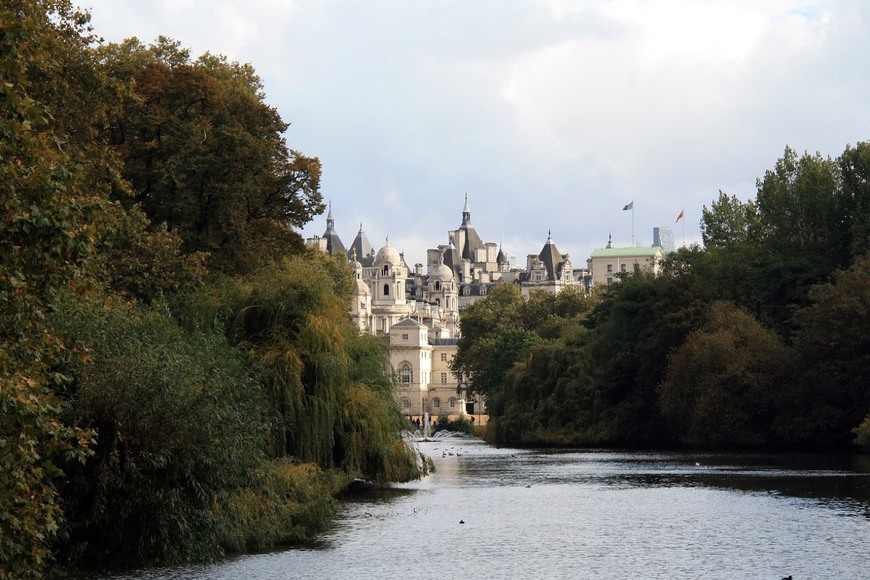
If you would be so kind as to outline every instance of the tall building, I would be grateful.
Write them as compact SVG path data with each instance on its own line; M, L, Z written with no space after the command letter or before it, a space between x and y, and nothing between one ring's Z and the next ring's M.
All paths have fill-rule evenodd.
M669 253L675 251L675 245L673 233L670 227L661 227L653 227L653 238L652 247L660 247L665 253Z

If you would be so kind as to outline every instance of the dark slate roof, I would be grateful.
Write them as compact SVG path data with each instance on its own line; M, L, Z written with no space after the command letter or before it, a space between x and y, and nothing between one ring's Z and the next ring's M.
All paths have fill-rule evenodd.
M562 264L564 263L564 259L552 241L551 237L549 234L547 241L538 257L545 265L549 280L558 280Z
M364 267L370 267L373 265L375 256L374 249L364 233L363 228L361 223L359 232L350 246L347 251L347 257L350 259L355 259L361 263Z
M322 237L326 240L326 247L327 253L331 256L343 256L347 254L347 251L334 228L334 221L330 205L329 212L327 218L327 227Z
M460 229L465 230L465 239L461 255L463 259L467 259L473 262L475 261L476 250L484 247L484 244L473 226L469 224L463 224Z
M460 228L464 233L464 243L461 252L461 257L474 262L476 250L485 247L471 222L471 213L468 204L468 197L466 192L465 203L462 213L462 222Z
M456 280L460 280L462 272L462 260L451 240L450 246L443 252L443 263L451 269Z

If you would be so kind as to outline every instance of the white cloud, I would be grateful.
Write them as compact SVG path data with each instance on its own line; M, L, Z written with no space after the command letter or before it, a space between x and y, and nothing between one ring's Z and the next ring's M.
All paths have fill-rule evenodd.
M209 50L253 65L264 81L267 98L291 124L287 144L324 161L323 194L332 201L339 234L349 244L361 220L376 247L388 233L394 246L404 249L409 263L425 260L425 249L446 242L446 231L458 227L464 192L468 190L475 226L486 241L501 241L521 260L540 249L550 228L559 248L578 264L613 231L614 240L631 240L630 215L620 207L635 198L636 237L645 243L653 226L670 225L679 240L683 231L672 223L680 209L686 210L686 238L696 240L701 209L723 189L746 199L754 194L754 181L780 157L786 145L837 156L848 144L870 137L869 5L861 0L628 0L508 2L498 4L434 0L365 2L257 0L176 0L143 6L132 0L92 0L96 31L114 41L134 35L147 42L163 34L177 39L196 55ZM325 220L318 217L304 233L322 234Z

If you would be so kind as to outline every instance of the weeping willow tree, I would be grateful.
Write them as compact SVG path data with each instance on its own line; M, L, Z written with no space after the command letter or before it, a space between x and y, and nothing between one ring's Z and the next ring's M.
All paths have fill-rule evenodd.
M361 335L347 329L346 350L351 362L349 378L350 382L342 408L341 429L336 442L345 469L362 473L375 482L406 481L417 478L428 467L423 463L417 463L404 441L395 436L403 427L405 420L393 398L393 376L389 361L388 342L382 337Z
M325 468L339 468L376 481L408 480L420 476L414 456L398 435L402 426L401 416L392 399L392 381L386 345L372 337L362 337L350 328L348 311L353 285L352 274L346 265L325 255L314 254L291 257L265 267L240 281L231 281L220 301L224 305L227 331L232 341L247 352L268 393L271 431L268 453L273 457L293 456L304 462L313 462Z

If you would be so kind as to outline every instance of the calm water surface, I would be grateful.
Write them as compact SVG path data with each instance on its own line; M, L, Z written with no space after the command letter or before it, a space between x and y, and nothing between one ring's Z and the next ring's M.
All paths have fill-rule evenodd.
M561 578L675 578L780 579L791 574L795 580L870 578L870 456L804 456L575 451L550 452L495 448L477 440L443 439L417 445L435 461L437 472L425 479L347 502L332 530L314 547L241 557L213 566L148 571L125 578L218 579L326 578L330 579Z

